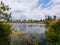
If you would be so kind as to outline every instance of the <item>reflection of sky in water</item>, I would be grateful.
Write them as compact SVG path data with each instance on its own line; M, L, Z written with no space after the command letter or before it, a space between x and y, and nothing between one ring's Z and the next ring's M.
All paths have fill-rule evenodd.
M12 24L12 28L14 28L18 30L18 31L22 31L23 32L24 31L26 33L34 33L32 32L37 33L44 33L45 31L45 25L43 24Z

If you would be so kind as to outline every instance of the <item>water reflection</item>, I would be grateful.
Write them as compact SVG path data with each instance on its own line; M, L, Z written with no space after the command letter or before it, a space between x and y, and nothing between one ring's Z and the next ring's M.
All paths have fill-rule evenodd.
M44 33L46 28L45 29L45 24L12 24L12 26L11 24L12 28L19 30L17 31L22 31L23 32L24 31L26 33L30 33L34 32L39 33Z
M15 36L14 36L11 38L13 43L14 43L14 45L18 44L23 45L34 45L34 41L35 42L39 45L45 45L45 35L44 35L46 28L45 29L45 24L12 24L11 27L15 29L17 29L17 31L24 32L24 34L18 34ZM18 40L17 41L17 39L18 39Z

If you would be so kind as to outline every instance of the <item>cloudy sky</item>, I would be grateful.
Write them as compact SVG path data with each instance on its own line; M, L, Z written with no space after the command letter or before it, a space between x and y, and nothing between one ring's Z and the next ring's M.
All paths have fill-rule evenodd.
M32 19L37 20L44 19L46 15L51 15L49 16L57 15L59 18L60 14L60 0L2 0L7 6L8 4L11 9L10 11L12 12L12 18L15 19Z

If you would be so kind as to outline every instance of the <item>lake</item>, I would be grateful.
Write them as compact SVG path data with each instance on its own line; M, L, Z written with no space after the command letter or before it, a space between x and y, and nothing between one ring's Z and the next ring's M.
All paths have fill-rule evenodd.
M46 29L45 24L13 24L10 26L18 31L28 33L44 33Z
M11 27L17 30L18 32L24 32L25 33L20 35L19 33L17 36L12 37L12 42L14 42L14 45L15 45L15 43L18 43L18 42L21 43L21 45L23 45L23 42L25 42L24 44L27 43L27 45L30 45L28 43L30 43L31 44L30 42L31 42L34 40L40 45L45 45L45 31L46 31L46 25L45 24L28 24L28 23L23 23L24 24L14 23L14 24L11 24ZM18 40L17 40L18 37ZM28 43L27 42L28 42Z

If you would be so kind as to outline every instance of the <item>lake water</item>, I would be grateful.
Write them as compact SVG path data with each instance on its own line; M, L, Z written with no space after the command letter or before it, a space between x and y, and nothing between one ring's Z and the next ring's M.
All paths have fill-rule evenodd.
M17 30L18 31L23 32L25 33L20 35L19 33L17 36L12 37L12 41L14 44L15 45L16 45L18 42L20 44L21 42L21 45L28 44L27 45L31 44L34 39L38 44L39 45L45 45L45 41L46 43L45 38L45 34L44 34L46 29L45 24L17 24L13 23L15 24L11 24L11 27ZM29 38L26 38L27 37ZM18 39L18 40L17 41L17 39ZM23 43L24 41L24 44ZM31 42L31 43L30 44L30 42ZM16 44L15 44L15 43L16 43Z
M46 29L45 26L45 24L12 24L12 26L11 24L12 28L16 29L18 31L28 33L44 33Z

